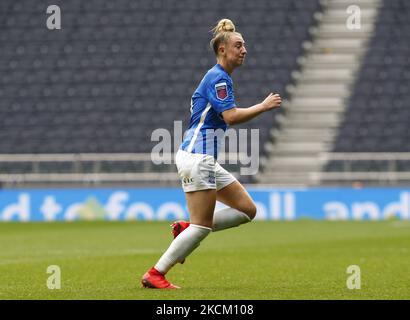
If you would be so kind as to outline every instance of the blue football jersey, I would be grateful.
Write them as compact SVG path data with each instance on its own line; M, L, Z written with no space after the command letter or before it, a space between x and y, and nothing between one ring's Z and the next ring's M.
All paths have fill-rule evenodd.
M233 83L231 78L227 72L218 64L208 71L193 94L191 101L191 116L189 126L180 149L193 153L207 154L217 158L219 147L224 136L227 126L221 114L224 111L236 107L234 99Z

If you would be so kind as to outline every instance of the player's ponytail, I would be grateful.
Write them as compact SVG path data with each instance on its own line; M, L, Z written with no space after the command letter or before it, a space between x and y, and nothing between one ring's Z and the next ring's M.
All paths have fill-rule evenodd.
M225 43L226 43L230 35L235 32L235 26L233 22L231 20L227 19L221 19L217 24L212 30L214 36L210 43L211 48L213 49L216 55L218 55L218 51L220 44Z
M231 20L227 19L221 19L217 24L212 30L215 37L218 33L225 32L235 32L235 26Z

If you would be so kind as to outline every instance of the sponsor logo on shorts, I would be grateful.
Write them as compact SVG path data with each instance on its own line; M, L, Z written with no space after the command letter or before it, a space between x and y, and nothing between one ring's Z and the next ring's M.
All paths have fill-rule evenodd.
M209 183L210 183L214 184L215 182L215 173L213 172L209 172Z
M192 184L194 181L194 179L190 177L184 177L182 180L183 184Z

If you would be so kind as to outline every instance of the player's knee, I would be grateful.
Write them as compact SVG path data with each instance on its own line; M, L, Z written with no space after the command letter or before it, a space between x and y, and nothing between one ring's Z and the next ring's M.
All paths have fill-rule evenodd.
M257 211L256 205L252 202L253 203L248 204L247 208L245 212L252 221L255 218Z

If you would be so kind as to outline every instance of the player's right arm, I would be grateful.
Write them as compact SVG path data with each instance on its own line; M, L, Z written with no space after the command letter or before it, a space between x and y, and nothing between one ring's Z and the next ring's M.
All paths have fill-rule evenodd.
M275 108L280 107L282 101L280 95L276 94L270 93L265 99L264 101L260 103L247 108L242 108L236 107L222 112L222 116L224 120L228 125L232 125L241 123L246 122L254 118L262 113Z

